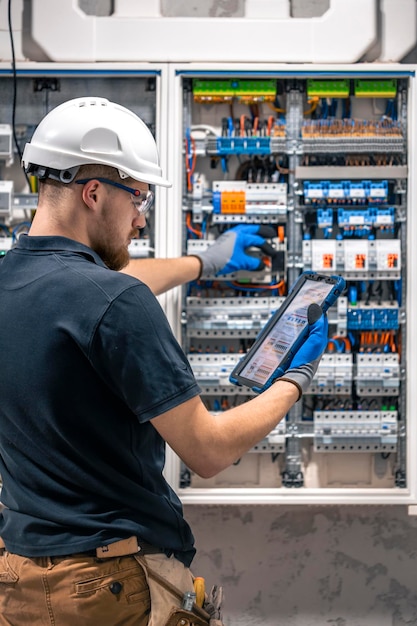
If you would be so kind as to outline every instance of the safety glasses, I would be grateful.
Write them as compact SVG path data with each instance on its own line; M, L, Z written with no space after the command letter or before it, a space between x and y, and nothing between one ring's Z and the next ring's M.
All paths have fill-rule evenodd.
M77 184L85 184L91 180L98 180L98 181L121 189L130 193L132 202L140 215L145 215L149 211L153 204L154 200L154 195L152 191L143 192L137 189L133 188L127 186L109 179L100 177L92 177L94 178L81 179L76 181Z

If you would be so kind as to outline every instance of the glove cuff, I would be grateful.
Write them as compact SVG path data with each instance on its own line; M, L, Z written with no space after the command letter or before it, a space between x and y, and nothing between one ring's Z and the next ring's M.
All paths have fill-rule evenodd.
M300 400L303 394L303 390L300 384L293 379L292 378L288 378L284 376L281 377L276 380L279 381L285 381L291 383L295 386L297 387L299 394L299 398L298 396L297 402Z
M203 267L203 262L200 256L196 255L186 255L195 258L199 261L200 265L200 267L199 272L197 276L194 280L198 280L197 281L202 277L204 266Z

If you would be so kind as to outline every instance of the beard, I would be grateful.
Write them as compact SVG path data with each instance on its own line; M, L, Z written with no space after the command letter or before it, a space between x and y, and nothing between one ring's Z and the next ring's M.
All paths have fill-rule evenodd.
M119 224L112 205L109 205L104 208L103 212L101 225L95 239L92 243L91 248L97 253L108 268L115 271L118 271L126 267L130 260L127 242L120 244L121 236L118 228ZM137 236L137 229L130 232L130 239Z
M116 249L114 246L107 246L102 243L94 247L95 252L97 253L108 268L115 271L118 271L126 267L129 262L130 258L128 251L126 247L121 247Z

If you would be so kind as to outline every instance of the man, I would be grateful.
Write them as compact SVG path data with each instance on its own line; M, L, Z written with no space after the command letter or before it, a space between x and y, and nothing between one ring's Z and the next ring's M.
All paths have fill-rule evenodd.
M190 469L203 477L211 477L234 462L272 430L309 385L327 341L327 322L323 316L311 326L309 336L283 378L255 399L215 417L206 410L187 359L178 344L154 295L198 276L238 266L253 270L253 259L245 255L244 248L265 241L252 228L229 231L201 256L153 260L136 263L135 271L144 281L119 272L128 262L128 243L144 225L153 198L148 185L169 186L159 167L155 141L144 123L133 112L101 98L79 98L60 105L43 119L23 154L25 170L39 177L39 204L28 236L22 236L0 266L0 349L4 359L0 387L0 472L3 482L0 535L5 546L0 561L0 625L102 626L164 624L172 605L179 606L182 592L193 590L189 567L195 552L191 530L183 518L181 503L162 476L166 441ZM159 574L180 589L179 596L161 599L155 580Z

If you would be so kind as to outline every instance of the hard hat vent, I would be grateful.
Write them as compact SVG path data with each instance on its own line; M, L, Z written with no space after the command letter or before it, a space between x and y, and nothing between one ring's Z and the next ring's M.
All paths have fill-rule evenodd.
M121 151L121 147L118 135L112 130L104 128L94 128L86 133L82 139L80 147L82 151L86 153L109 154L115 154Z

